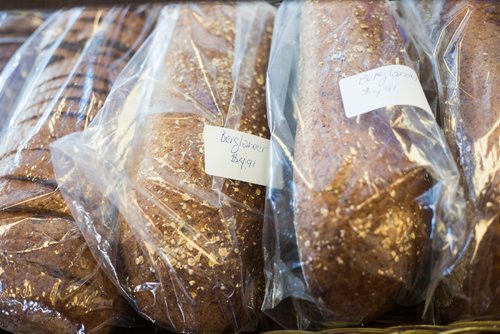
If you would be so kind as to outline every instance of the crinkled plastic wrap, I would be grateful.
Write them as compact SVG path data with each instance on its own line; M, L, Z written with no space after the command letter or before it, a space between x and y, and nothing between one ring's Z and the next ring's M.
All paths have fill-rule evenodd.
M4 11L0 13L0 71L3 69L10 58L19 47L44 21L48 14L48 13L40 11Z
M264 283L261 245L265 188L257 185L211 176L205 173L203 131L205 125L221 126L268 138L265 91L265 77L271 40L274 8L265 2L213 3L171 5L163 9L157 28L148 41L121 75L100 114L85 132L65 137L51 146L57 178L74 215L91 248L103 261L109 273L140 314L159 325L178 332L230 332L255 329L262 300ZM114 216L109 208L101 208L88 198L104 196L118 209L118 215Z
M458 1L435 1L429 6L422 6L418 3L407 1L402 3L401 10L408 24L414 27L418 24L420 33L415 35L417 40L433 64L440 98L440 110L438 117L459 168L467 202L467 214L470 239L467 249L451 274L446 277L436 294L435 304L438 317L444 322L469 319L498 319L500 315L500 106L498 91L500 84L500 5L499 1L473 0Z
M45 12L31 11L6 11L0 13L0 73L4 68L16 51L44 21L49 14ZM1 131L10 108L4 104L14 99L24 80L28 73L26 70L21 70L18 62L19 57L12 59L11 64L6 71L18 71L14 80L12 73L4 76L5 78L10 77L11 80L8 85L0 82L2 93L2 100L0 104L5 107L0 109L0 129Z
M0 328L13 332L64 333L107 332L111 324L122 324L127 318L127 303L101 269L88 248L61 195L52 169L49 145L59 137L84 129L102 106L116 77L153 28L155 12L148 7L114 7L110 9L88 9L80 8L58 12L52 15L15 55L16 60L9 63L10 71L4 71L0 79L0 108L9 113L8 123L1 136L0 153ZM9 98L11 84L19 87L15 99Z
M386 65L399 64L411 67L418 73L420 63L413 55L408 37L387 1L334 1L305 2L289 1L283 3L277 15L268 72L268 110L271 133L270 182L266 200L266 219L263 239L265 259L266 292L263 310L282 325L289 327L308 328L366 323L390 309L395 303L412 304L422 300L433 283L450 268L464 245L464 202L457 168L433 113L411 106L389 106L350 118L346 117L339 87L339 79Z

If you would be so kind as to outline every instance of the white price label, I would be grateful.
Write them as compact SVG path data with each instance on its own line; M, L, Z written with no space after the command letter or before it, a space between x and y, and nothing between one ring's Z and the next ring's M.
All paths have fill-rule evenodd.
M268 166L270 141L260 137L231 129L215 126L205 125L204 130L205 172L210 175L227 178L267 186L268 176Z
M351 76L340 80L339 84L345 112L347 117L353 117L371 111L389 106L400 105L408 105L417 107L432 113L431 109L425 95L417 75L413 69L407 66L399 65L388 65Z

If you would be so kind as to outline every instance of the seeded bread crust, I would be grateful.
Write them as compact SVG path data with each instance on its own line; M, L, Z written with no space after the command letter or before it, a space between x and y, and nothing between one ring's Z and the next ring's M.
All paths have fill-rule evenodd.
M423 167L409 160L395 133L404 136L405 130L394 130L399 119L405 113L415 112L406 107L396 107L391 110L382 109L354 118L346 118L339 89L339 79L385 65L396 64L410 64L405 49L405 43L387 1L305 1L302 10L299 91L297 132L295 141L294 192L294 208L297 242L304 278L326 322L334 322L358 324L367 321L388 310L414 281L429 230L430 215L417 204L416 198L430 188L430 180Z
M152 95L166 101L164 113L149 115L145 121L144 137L139 151L144 153L140 160L136 181L144 192L133 192L130 199L141 208L141 222L121 220L120 247L128 289L140 312L161 325L179 332L232 332L252 325L252 321L262 302L263 283L261 242L265 187L231 180L216 179L204 173L203 130L204 124L228 126L229 114L234 113L240 131L268 138L265 97L265 74L270 45L273 10L269 5L259 4L258 17L263 17L263 24L251 27L248 45L257 48L256 63L248 63L249 56L243 57L242 71L247 71L248 81L242 82L234 98L244 95L240 109L235 109L238 101L231 100L235 88L231 77L234 55L236 16L236 6L229 4L199 4L196 10L191 6L182 7L165 62L162 66L162 81L157 84L158 90ZM145 224L148 237L140 236L130 228L132 224Z
M148 15L155 16L146 9L131 9L115 7L107 10L84 9L51 58L48 65L37 79L34 89L28 98L29 104L15 115L11 126L6 130L0 158L0 242L0 328L19 333L53 333L108 332L113 322L123 315L129 316L126 302L101 270L91 253L72 218L58 187L52 167L49 145L60 137L85 128L102 105L119 70L124 67L152 27L145 25ZM95 50L91 55L88 51L89 43L94 43L90 49Z
M437 304L443 321L447 322L470 319L496 319L500 317L500 291L497 286L500 279L500 165L498 155L500 151L500 97L497 92L500 88L500 51L498 47L500 40L500 4L495 1L478 0L468 1L446 1L442 17L444 22L450 22L444 30L443 46L453 43L453 35L459 29L458 25L465 22L465 27L460 36L460 47L457 54L460 91L455 91L455 76L444 77L448 88L447 104L441 114L441 119L447 140L454 154L461 173L467 197L469 223L472 228L473 239L462 259L449 277L445 280L441 290L437 293ZM444 59L449 59L444 54L439 57L439 66L445 67Z

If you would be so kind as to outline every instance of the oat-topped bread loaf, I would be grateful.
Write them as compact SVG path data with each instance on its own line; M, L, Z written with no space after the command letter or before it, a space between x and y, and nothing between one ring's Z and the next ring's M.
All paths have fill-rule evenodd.
M297 242L305 280L312 294L323 308L325 318L341 322L356 323L368 320L388 310L412 283L420 266L430 227L430 213L421 206L416 199L430 188L431 180L424 167L411 159L399 137L409 130L403 130L399 133L392 128L405 118L402 114L416 112L405 107L378 110L353 118L347 118L344 112L339 87L339 79L374 68L391 64L409 64L405 41L386 1L354 1L346 0L331 2L306 2L303 9L301 36L299 105L300 115L295 143L295 192L294 205Z
M155 111L146 117L141 146L142 155L135 179L141 190L130 194L140 207L142 220L137 222L122 218L120 246L129 291L140 312L160 324L180 332L231 332L248 327L260 308L263 286L261 241L265 188L248 183L214 178L204 172L203 128L206 124L235 128L244 132L268 138L265 98L265 73L271 38L272 8L264 3L235 4L216 4L184 5L180 7L172 38L161 67L161 79L154 90L151 108ZM147 226L147 238L134 234L130 225L141 223ZM149 247L151 254L143 254ZM243 49L237 51L238 42Z
M154 11L147 7L114 7L110 9L73 9L55 14L33 40L34 48L19 53L20 61L33 62L32 69L18 95L0 145L0 254L0 328L15 332L66 333L105 332L126 312L126 304L118 291L106 277L91 253L72 218L59 190L52 168L49 145L58 138L86 127L103 104L114 79L146 38L154 22Z
M443 89L442 105L440 117L448 142L454 154L461 173L467 200L468 216L472 239L463 257L454 270L445 280L437 296L437 306L444 322L467 319L498 319L500 315L500 107L500 51L498 47L500 40L500 4L496 1L445 1L436 34L441 36L436 45L437 55L435 62Z

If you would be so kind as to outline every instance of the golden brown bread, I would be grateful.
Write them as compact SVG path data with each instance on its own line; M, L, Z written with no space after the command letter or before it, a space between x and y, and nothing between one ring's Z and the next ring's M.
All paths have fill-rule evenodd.
M209 3L196 5L181 5L179 15L161 70L160 82L156 83L151 108L159 111L146 116L138 149L140 156L135 181L140 189L131 193L128 202L137 204L140 209L139 221L126 217L121 217L120 248L128 289L140 312L159 324L180 332L230 332L254 326L255 313L259 311L263 293L263 284L261 242L265 188L251 184L230 180L219 180L204 173L203 128L205 124L234 127L244 132L268 138L265 98L265 73L271 37L272 7L264 3L246 4L250 18L255 15L254 22L250 25L239 75L238 88L232 78L236 39L236 31L237 7L233 4ZM146 231L144 236L136 232L143 227ZM237 117L231 126L230 114Z
M472 239L464 255L450 276L446 278L437 295L437 307L444 322L465 319L497 319L500 315L500 291L498 285L500 278L500 109L500 97L498 93L500 86L500 51L498 47L500 40L500 5L497 1L477 0L464 1L446 1L442 14L441 33L442 38L437 48L438 57L436 61L444 81L443 107L440 116L447 140L459 166L466 195L468 211L467 215L472 235Z
M111 325L128 312L126 302L101 270L91 253L72 218L54 177L49 145L58 138L86 128L104 102L115 78L144 40L151 29L155 13L148 7L115 7L110 9L75 9L63 12L58 15L66 15L65 26L70 28L66 31L54 23L55 29L61 28L60 39L50 42L39 56L42 61L48 52L50 58L41 70L40 74L27 83L25 100L19 100L1 144L0 165L0 249L1 254L0 273L0 328L16 332L63 333L108 332Z
M345 116L339 89L339 79L385 65L398 64L413 66L406 51L406 43L387 1L307 1L302 6L298 115L295 143L294 190L294 210L297 241L304 279L326 322L357 323L365 322L388 310L414 283L427 242L430 225L430 212L419 205L417 198L430 188L431 181L423 166L410 159L403 142L411 130L405 125L407 114L417 113L414 108L401 106L380 109L350 119Z

